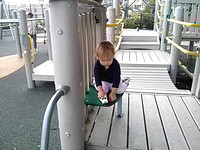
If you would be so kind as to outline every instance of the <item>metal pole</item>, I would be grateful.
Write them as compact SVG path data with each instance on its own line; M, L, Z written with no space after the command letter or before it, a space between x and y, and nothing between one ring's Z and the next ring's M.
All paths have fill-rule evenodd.
M163 28L162 30L163 23L163 20L160 19L160 24L159 29L162 33ZM164 11L164 7L162 6L161 7L161 13L160 17L163 18ZM162 5L163 4L164 2L164 0L161 0ZM159 33L159 37L161 38L161 33Z
M119 4L119 0L113 0L113 6L115 9L116 10L115 13L116 18L119 18L120 10ZM116 35L119 35L119 25L116 29Z
M78 31L78 4L77 0L69 0L65 1L61 0L49 0L50 14L50 26L53 58L55 82L56 87L59 85L66 85L70 86L70 92L66 95L62 97L59 101L57 105L58 111L58 117L60 130L61 150L83 150L84 148L84 105L83 101L84 97L81 73L80 54Z
M120 10L119 4L119 0L113 0L113 7L115 8L116 12L116 18L119 18Z
M189 51L193 51L194 47L194 41L189 41L189 45L188 49ZM187 55L187 59L192 59L192 55Z
M3 5L5 14L8 20L9 18L10 20L10 16L8 10L6 6L5 0L2 0ZM14 41L15 41L15 37L13 33L13 31L12 24L9 24L11 33L13 40Z
M22 55L22 50L20 41L19 28L19 24L17 23L13 23L14 27L16 44L18 56L20 58L24 57ZM17 12L15 11L12 12L13 19L17 19Z
M165 2L164 15L163 28L161 40L161 51L166 51L167 47L167 42L165 38L168 36L169 26L169 22L166 20L169 19L170 15L171 6L172 2L172 0L166 0Z
M156 23L158 23L158 19L157 12L159 9L159 7L158 0L156 0L155 3L156 4L154 18L154 31L157 31L156 27Z
M94 7L94 12L96 16L96 42L98 45L101 41L106 40L106 7L103 6L103 5L99 5Z
M108 24L112 24L115 23L115 8L113 6L109 6L107 9ZM114 46L115 44L115 27L107 27L107 40L110 41Z
M33 70L31 60L30 43L28 36L27 21L26 17L26 13L24 9L20 9L19 12L19 22L21 35L22 43L22 48L24 52L25 64L26 76L27 78L28 88L34 88L35 86L35 84L32 78Z
M200 74L198 74L197 88L196 89L195 96L198 98L200 98ZM200 59L199 57L198 59ZM200 65L200 64L199 63L199 65Z
M178 67L178 63L179 51L176 47L172 45L171 55L170 64L171 64L170 71L170 75L173 83L175 84L176 82L177 71ZM176 23L174 24L173 33L173 41L178 44L181 44L182 30L182 25ZM176 6L175 13L175 19L179 21L183 21L183 18L184 10L182 6L178 6L177 8Z
M123 117L122 108L122 96L117 103L117 112L116 117L118 118L122 118Z
M194 94L195 94L196 90L197 90L197 86L198 84L196 83L200 82L200 81L198 81L199 76L200 72L200 58L198 55L196 58L196 62L193 76L193 80L191 89L191 93Z
M3 17L3 4L4 3L0 2L0 19L4 18ZM0 39L2 39L2 27L1 27L0 28ZM1 25L0 23L0 27Z
M49 60L53 60L52 54L51 39L50 29L49 22L49 12L46 8L45 13L45 25L47 37L47 41L48 53Z

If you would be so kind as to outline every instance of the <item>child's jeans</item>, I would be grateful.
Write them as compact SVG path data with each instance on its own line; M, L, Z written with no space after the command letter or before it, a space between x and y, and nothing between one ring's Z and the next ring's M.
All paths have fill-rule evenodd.
M119 87L117 89L117 94L121 94L124 93L128 86L127 84L122 82L122 79L119 84ZM112 83L106 82L107 81L102 81L102 88L106 94L107 93L110 91L108 90L112 90ZM97 86L96 88L95 80L93 80L93 83L95 87L97 90L98 92Z

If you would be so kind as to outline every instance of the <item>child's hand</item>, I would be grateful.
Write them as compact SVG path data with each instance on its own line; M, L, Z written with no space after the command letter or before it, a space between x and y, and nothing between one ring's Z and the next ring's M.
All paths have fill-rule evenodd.
M101 89L98 93L98 98L100 99L105 97L106 95L106 93L102 90Z
M116 94L111 92L109 96L109 101L114 101L116 98Z

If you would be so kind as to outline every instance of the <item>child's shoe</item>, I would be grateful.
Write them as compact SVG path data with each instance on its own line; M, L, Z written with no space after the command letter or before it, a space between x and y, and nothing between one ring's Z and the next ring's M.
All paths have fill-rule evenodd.
M121 81L126 84L127 84L128 87L130 80L130 78L128 77L125 78Z

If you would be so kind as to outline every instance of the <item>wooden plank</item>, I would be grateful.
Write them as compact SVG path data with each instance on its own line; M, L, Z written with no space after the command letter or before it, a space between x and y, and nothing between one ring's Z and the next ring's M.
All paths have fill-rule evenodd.
M130 55L129 51L123 51L123 56L122 61L129 62L130 60Z
M150 56L152 60L153 61L157 63L161 62L160 61L159 57L155 54L155 51L148 51Z
M92 111L89 113L87 121L85 123L85 139L86 143L87 143L91 134L91 132L93 128L93 126L95 122L95 120L97 116L97 114L100 108L98 107L93 107Z
M195 123L199 130L200 132L200 114L199 116L200 112L200 107L199 103L195 100L195 97L184 97L186 96L182 97L182 98L188 109L188 110L190 113Z
M108 137L110 128L110 123L112 116L113 110L113 106L109 107L101 107L98 115L97 116L97 117L94 128L91 134L91 136L89 140L89 143L87 144L95 145L106 146L107 144Z
M144 62L144 58L141 51L137 51L136 54L136 61L140 62Z
M149 145L149 149L157 149L168 150L168 146L166 142L166 139L164 134L162 125L160 121L160 117L158 113L158 110L156 105L155 100L153 95L143 95L142 97L143 101L145 117L146 121L147 134Z
M190 91L186 90L174 90L172 91L160 89L160 90L145 89L135 89L127 88L126 91L127 92L142 93L156 94L160 94L175 95L190 95L191 94Z
M162 70L136 70L132 69L131 71L131 69L127 69L121 68L121 72L138 72L149 73L147 72L152 73L164 73L168 74L168 72L166 68Z
M131 62L135 62L137 59L136 52L134 51L130 51L130 60Z
M135 67L131 66L125 67L126 66L121 66L121 70L128 70L141 71L153 71L151 72L156 71L154 72L161 71L167 71L167 69L166 68L158 67L157 68L153 67L149 68L150 67L141 67L143 66L139 67Z
M200 145L200 133L192 118L184 104L181 98L182 97L176 96L170 96L170 101L176 114L178 120L183 132L184 133L187 140L189 144L191 150L192 149L199 149Z
M189 149L184 137L184 136L180 128L177 120L175 115L174 114L173 110L170 104L167 96L161 96L157 95L156 98L156 100L159 110L162 121L165 131L169 146L169 149L180 150L187 150Z
M152 80L152 79L156 79L159 77L157 76L143 75L144 76L138 75L134 75L130 74L129 77L132 78L148 78ZM170 77L165 75L161 75L163 76L158 76L163 79L165 78L166 79L170 79ZM122 74L121 77L127 77L127 75L126 74Z
M153 61L148 52L149 51L143 51L142 54L143 52L144 61L148 63L149 62L153 62Z
M118 61L122 61L123 59L122 60L123 56L123 51L117 51L115 55L115 57Z
M127 126L128 114L128 94L124 94L122 98L122 105L123 117L121 118L116 118L114 115L113 119L110 135L108 146L108 147L112 147L125 148L127 147L127 128L128 124ZM116 103L115 110L115 114L116 116L117 109L117 105Z
M113 147L109 147L94 145L86 145L85 149L86 147L86 150L138 150L140 149L129 148L131 149L121 148ZM141 148L140 150L142 150Z
M156 73L152 72L147 73L149 72L137 72L131 71L133 72L122 72L124 76L125 75L135 75L148 76L169 76L169 74L168 73L164 73L160 72L161 73L155 72Z
M169 62L163 54L159 51L155 51L155 53L157 56L158 57L159 57L161 63L169 63Z
M147 144L145 130L144 118L142 104L141 95L139 94L130 94L129 107L129 141L129 148L143 149L147 149Z

